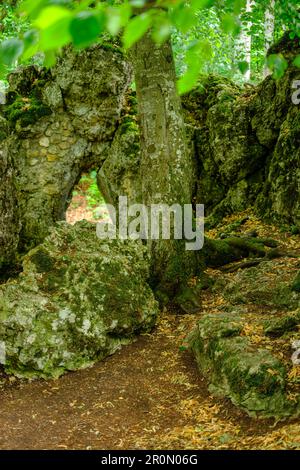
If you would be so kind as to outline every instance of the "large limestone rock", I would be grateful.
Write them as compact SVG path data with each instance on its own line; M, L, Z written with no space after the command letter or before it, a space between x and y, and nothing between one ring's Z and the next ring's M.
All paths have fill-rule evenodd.
M200 87L183 101L188 120L192 114L194 121L198 168L197 189L196 201L205 204L209 221L215 224L225 215L254 206L259 215L268 219L300 227L300 166L299 139L300 133L299 106L292 102L293 85L296 80L300 80L300 70L292 64L294 58L300 51L299 40L290 40L286 35L269 53L282 52L289 61L289 66L284 76L278 82L268 76L258 87L248 86L242 90L225 78L209 76L203 79Z
M129 201L133 203L142 203L142 179L140 176L140 149L138 125L133 118L124 116L118 129L115 134L110 150L109 154L98 173L98 185L106 201L111 204L117 207L119 196L127 196Z
M210 384L209 388L212 393L230 398L233 403L246 411L250 416L283 418L287 416L299 414L300 408L298 403L288 397L286 390L286 373L285 366L269 351L265 349L254 347L245 336L241 335L244 322L239 318L232 315L204 315L189 338L189 344L195 356L199 369L207 378Z
M72 226L62 222L55 226L43 244L30 251L24 259L24 271L18 278L0 287L0 338L1 350L0 359L7 372L23 377L57 377L65 371L85 367L115 351L122 345L132 340L135 334L149 329L154 325L158 310L157 304L146 280L148 276L148 261L144 246L136 241L102 240L97 238L94 225L84 222L80 222Z
M300 293L293 290L293 283L298 264L297 258L291 260L288 267L284 259L261 262L257 267L252 267L244 270L240 270L234 274L231 280L219 280L213 288L217 291L221 291L223 296L234 305L245 305L253 304L262 306L268 308L279 308L285 310L289 309L292 310L300 306Z
M42 241L48 233L50 227L57 221L65 219L65 214L72 191L83 172L91 168L99 169L107 157L121 114L125 97L131 78L131 67L117 48L111 45L97 45L83 51L77 52L67 48L55 67L49 71L35 66L30 66L16 71L9 76L10 85L7 95L7 101L2 111L5 118L8 138L0 143L0 149L6 147L15 177L15 188L20 214L19 221L21 226L19 245L20 251L26 251Z

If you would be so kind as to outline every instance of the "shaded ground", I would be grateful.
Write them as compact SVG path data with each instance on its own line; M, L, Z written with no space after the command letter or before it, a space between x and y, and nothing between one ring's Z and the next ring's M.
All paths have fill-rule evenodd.
M201 310L195 315L175 315L164 311L155 330L152 334L142 336L133 344L124 348L113 356L91 368L66 375L55 381L41 381L27 382L3 376L0 394L1 409L0 418L0 449L198 449L300 449L300 423L295 421L276 424L272 421L257 421L249 418L226 400L215 398L209 395L205 381L198 374L193 357L184 347L184 339L202 314L221 311L231 304L220 292L204 291ZM256 219L251 217L241 229L246 231L255 226L261 236L272 234L289 248L299 250L299 236L277 231L271 227L260 225ZM245 332L253 342L260 342L262 337L255 325L256 316L268 313L264 307L257 305L251 311L248 324L245 324ZM280 262L284 263L284 269L292 273L297 269L298 258L284 258ZM209 274L214 277L233 279L236 273L226 274L216 270L210 270ZM293 379L298 377L300 366L295 366L296 370ZM273 313L280 314L280 310L273 309ZM217 235L214 231L209 235Z
M97 178L95 171L90 171L92 172L83 174L80 180L73 190L71 200L66 215L66 220L70 225L84 219L92 223L96 223L104 218L108 218L108 212L104 205L105 202L103 197L99 191L96 178Z

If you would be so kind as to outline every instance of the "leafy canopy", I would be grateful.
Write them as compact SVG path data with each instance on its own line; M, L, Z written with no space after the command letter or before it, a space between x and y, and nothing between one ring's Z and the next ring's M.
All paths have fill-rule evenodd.
M102 1L98 0L25 0L20 2L7 0L1 10L9 11L9 15L4 15L9 30L9 18L15 14L15 26L0 43L0 74L4 77L8 70L19 62L25 62L42 52L45 66L52 66L55 62L56 55L66 44L72 44L75 48L80 49L101 41L108 35L121 38L124 49L128 49L150 29L155 42L160 44L167 40L171 34L185 45L182 61L183 75L179 81L179 91L184 92L189 91L197 82L199 72L203 70L203 65L219 58L216 51L219 47L219 56L225 57L223 44L227 46L227 55L243 27L251 25L249 33L257 44L263 28L263 16L271 0L253 1L253 8L251 12L246 12L246 0L127 0L123 1L113 0ZM300 17L298 0L277 0L277 22L289 29L292 36L300 36ZM283 56L274 54L268 58L268 66L273 72L274 78L281 78L287 67L287 62ZM249 68L249 63L241 57L237 67L241 73L246 73ZM295 60L295 66L300 66L300 55ZM262 53L256 60L262 62L264 58ZM208 29L209 20L212 27Z

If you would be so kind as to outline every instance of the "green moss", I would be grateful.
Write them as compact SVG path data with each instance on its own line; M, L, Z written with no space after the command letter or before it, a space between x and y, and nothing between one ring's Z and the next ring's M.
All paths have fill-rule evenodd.
M53 269L54 265L54 261L49 255L47 251L42 247L41 247L34 250L30 257L30 261L35 265L36 271L36 272L40 273L49 272Z
M293 282L292 286L292 290L295 292L300 293L300 271L299 271L296 277Z
M267 350L254 348L246 337L242 336L243 322L241 318L217 314L219 315L207 315L200 320L197 327L189 337L188 341L195 356L200 370L208 379L210 383L209 390L216 395L229 397L233 403L247 411L250 416L272 417L285 417L298 413L297 403L291 402L285 392L286 372L284 365Z
M291 331L296 330L300 322L300 311L299 313L284 316L283 318L270 320L266 321L264 327L264 331L266 335L278 337L281 336L287 332Z
M125 116L122 120L120 127L120 129L121 135L126 133L127 132L134 132L138 131L138 126L135 120L132 118L128 116Z
M33 124L37 121L44 116L50 115L52 112L50 108L41 102L36 91L31 93L31 94L28 98L17 95L11 103L6 106L5 111L5 116L11 126L15 126L17 121L21 127L26 127Z
M102 48L107 51L110 51L119 53L123 55L123 50L121 46L117 43L103 41L103 42L100 43Z

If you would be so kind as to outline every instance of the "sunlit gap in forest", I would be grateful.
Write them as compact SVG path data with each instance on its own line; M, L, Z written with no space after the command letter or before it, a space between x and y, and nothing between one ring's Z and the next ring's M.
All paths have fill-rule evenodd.
M97 171L93 169L88 172L83 173L78 183L72 191L71 200L66 213L66 221L72 225L81 220L86 220L91 223L96 223L104 219L108 219L109 217L108 211L105 206L105 200L99 189L97 182Z

